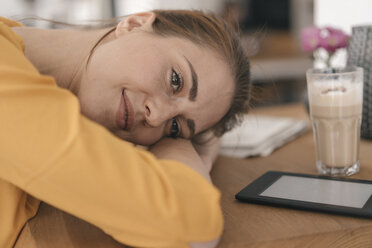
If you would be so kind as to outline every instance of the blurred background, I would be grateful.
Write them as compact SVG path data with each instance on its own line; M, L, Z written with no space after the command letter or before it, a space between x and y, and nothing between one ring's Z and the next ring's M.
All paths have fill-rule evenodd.
M92 20L101 20L153 9L199 9L213 12L224 17L227 21L240 26L241 32L241 38L251 61L252 69L252 78L255 88L255 101L252 106L271 105L303 101L306 95L306 86L305 73L308 68L312 67L312 61L309 55L303 52L300 45L300 32L305 27L316 25L321 26L330 25L341 29L350 34L352 25L372 24L372 1L368 0L230 0L0 0L0 15L17 20L27 17L33 16L77 24L85 24ZM26 22L27 25L43 28L59 28L54 24L49 22L37 21L35 22ZM345 63L346 52L339 54L339 65Z

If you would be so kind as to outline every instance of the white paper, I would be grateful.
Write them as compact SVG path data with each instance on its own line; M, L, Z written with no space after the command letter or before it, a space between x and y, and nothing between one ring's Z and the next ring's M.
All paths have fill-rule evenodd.
M225 134L222 138L220 154L223 155L242 158L252 156L266 156L272 153L277 148L285 144L305 131L309 129L309 122L290 118L273 117L257 115L248 115L240 126Z

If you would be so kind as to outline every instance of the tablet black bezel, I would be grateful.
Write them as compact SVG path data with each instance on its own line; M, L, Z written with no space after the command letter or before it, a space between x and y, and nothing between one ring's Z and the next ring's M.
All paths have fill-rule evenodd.
M248 185L235 195L235 198L240 201L245 202L281 207L304 210L322 212L343 215L367 218L372 218L372 195L367 201L362 208L357 208L318 203L310 202L263 196L259 195L264 191L281 177L285 175L291 176L322 179L340 181L355 182L359 183L372 184L372 181L347 178L343 178L315 175L274 171L269 171L264 174Z

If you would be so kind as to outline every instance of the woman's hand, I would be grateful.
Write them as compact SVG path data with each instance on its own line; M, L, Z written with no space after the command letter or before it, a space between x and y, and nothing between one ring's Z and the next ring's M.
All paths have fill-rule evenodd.
M210 175L209 176L210 166L205 164L200 155L199 155L191 141L189 140L178 138L179 139L166 138L162 138L160 141L150 147L149 150L151 152L157 157L161 159L170 159L178 161L183 163L187 165L196 171L200 174L210 182L211 182Z
M218 155L220 147L220 138L216 137L212 132L206 132L196 136L192 139L192 143L197 152L208 169L209 173L211 171L213 164L215 161Z
M176 160L184 163L198 172L210 181L210 177L209 174L216 159L218 155L220 144L220 139L215 136L212 132L208 132L199 135L193 138L192 141L180 138L176 139L168 138L164 138L155 144L149 147L149 151L153 153L159 158Z

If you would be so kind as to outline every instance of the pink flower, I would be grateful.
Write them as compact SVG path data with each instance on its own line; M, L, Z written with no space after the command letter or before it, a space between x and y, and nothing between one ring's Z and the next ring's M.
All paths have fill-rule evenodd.
M320 29L316 27L309 27L304 29L303 28L301 35L302 46L305 51L307 52L311 52L319 48L320 46L320 38L321 29Z
M326 27L321 31L320 36L321 36L320 41L320 47L324 48L327 52L333 53L338 49L347 47L349 39L349 36L342 31L343 30L333 28L331 27Z
M320 28L316 27L309 27L304 29L303 28L301 35L302 47L306 52L310 52L315 60L323 63L326 67L332 67L331 63L333 56L339 48L347 48L350 36L346 34L340 29L329 27ZM327 53L323 53L323 51L318 51L322 49Z

